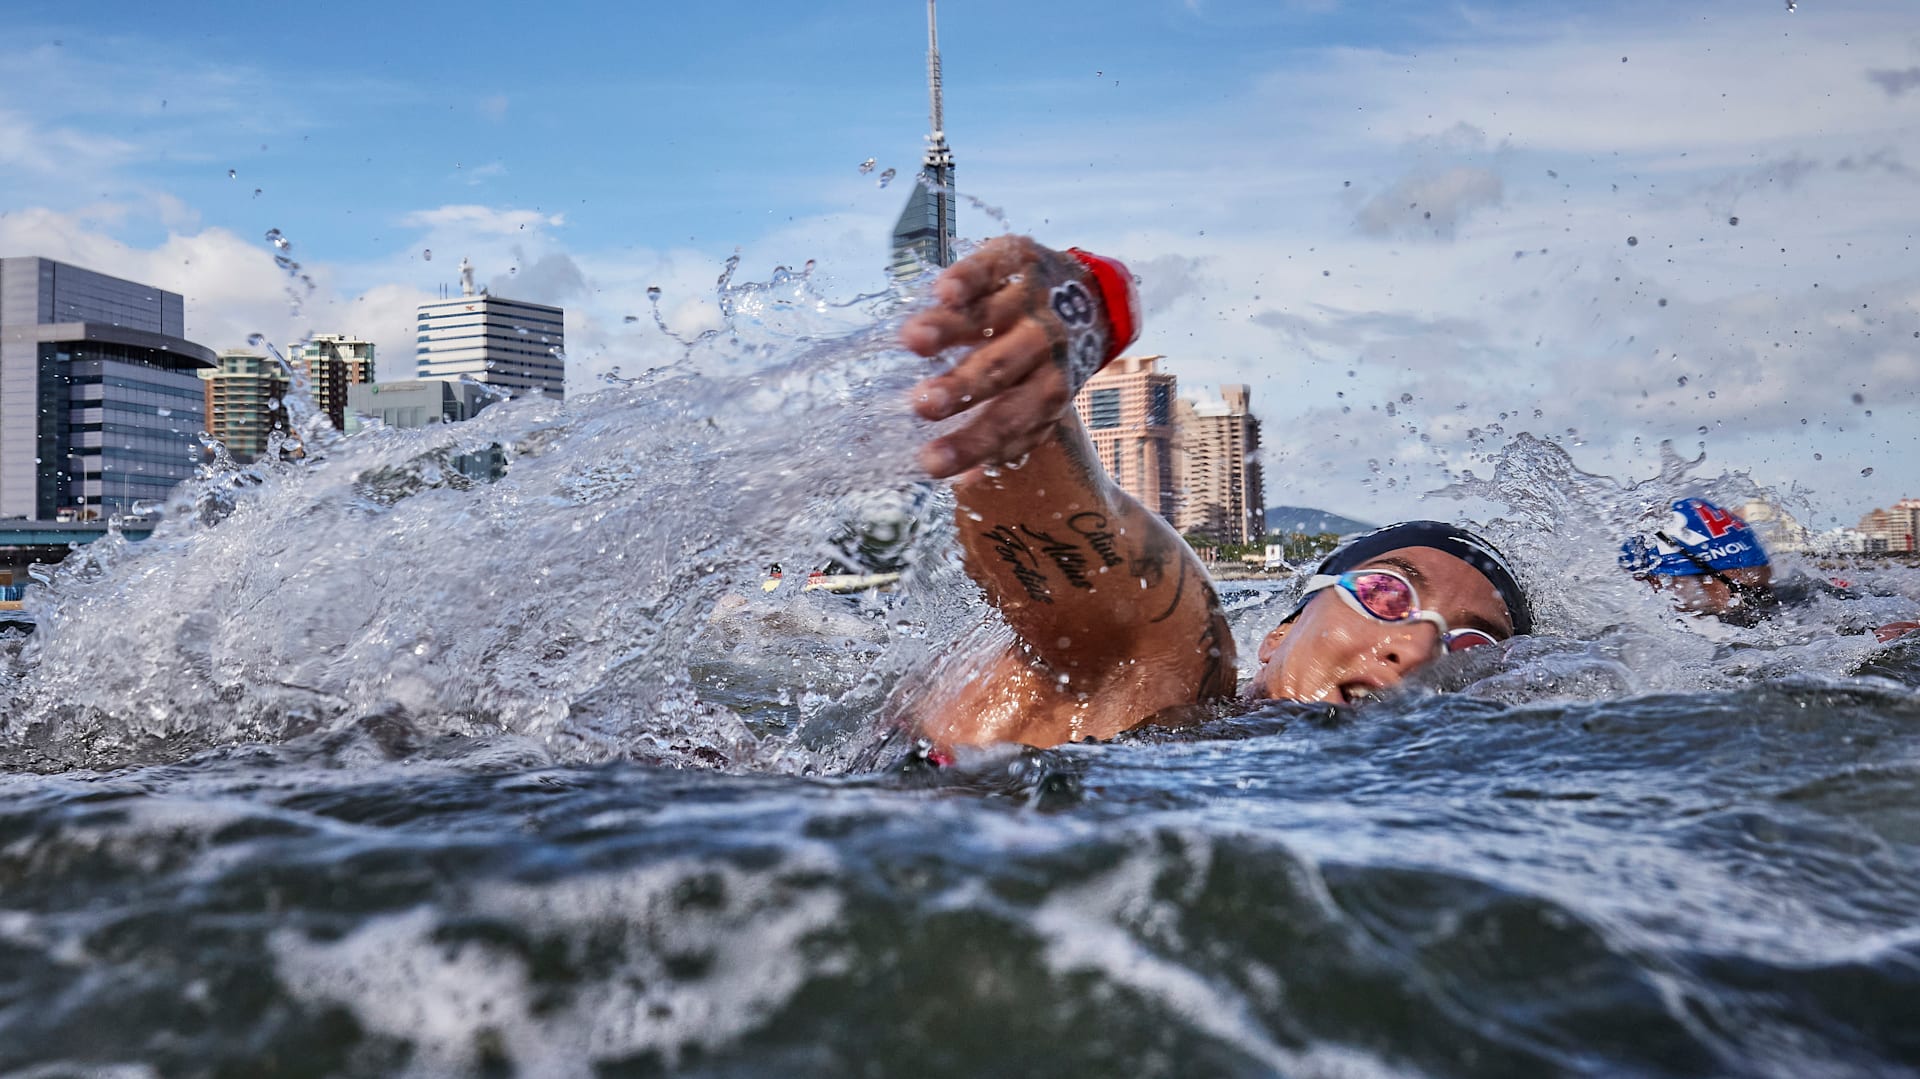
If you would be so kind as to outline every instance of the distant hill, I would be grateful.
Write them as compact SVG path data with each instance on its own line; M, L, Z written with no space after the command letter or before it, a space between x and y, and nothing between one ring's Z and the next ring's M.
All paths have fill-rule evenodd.
M1267 508L1265 512L1266 531L1270 533L1283 533L1302 532L1310 535L1324 533L1342 535L1374 529L1375 525L1325 511L1306 507L1280 506Z

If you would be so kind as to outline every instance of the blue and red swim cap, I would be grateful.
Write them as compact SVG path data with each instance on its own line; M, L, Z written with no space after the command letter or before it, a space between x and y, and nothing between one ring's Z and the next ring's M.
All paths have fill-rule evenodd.
M1666 525L1651 536L1633 536L1622 544L1619 564L1637 574L1667 576L1703 575L1722 571L1768 565L1770 559L1750 526L1739 516L1699 497L1674 500Z

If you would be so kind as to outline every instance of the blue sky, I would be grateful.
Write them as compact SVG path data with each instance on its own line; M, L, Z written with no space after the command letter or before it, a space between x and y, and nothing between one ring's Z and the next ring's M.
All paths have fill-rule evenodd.
M949 125L963 190L1002 210L1012 228L1126 257L1141 277L1150 310L1141 348L1166 354L1191 392L1247 381L1266 424L1269 502L1309 502L1379 519L1422 511L1413 499L1524 429L1563 442L1585 469L1631 479L1654 473L1661 439L1798 496L1822 525L1913 494L1920 370L1920 29L1908 1L1579 5L1160 0L1126 2L950 0L941 12ZM446 14L406 5L89 5L13 2L0 47L0 252L57 256L186 292L190 335L217 349L251 333L358 332L380 341L386 377L410 369L411 306L451 281L463 254L503 293L565 304L577 391L610 366L643 367L663 346L629 315L657 283L676 326L711 320L711 280L733 251L750 277L813 258L844 295L877 286L887 230L905 192L857 171L863 158L912 174L925 130L923 5L916 0L579 6L470 4ZM278 227L320 287L295 318L261 236ZM961 232L981 238L1002 226L963 211Z

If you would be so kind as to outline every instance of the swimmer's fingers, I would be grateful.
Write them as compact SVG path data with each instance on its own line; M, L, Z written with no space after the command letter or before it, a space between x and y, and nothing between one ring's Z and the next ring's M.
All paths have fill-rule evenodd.
M1051 252L1028 237L1020 236L1003 236L987 241L976 252L943 272L932 287L936 301L948 306L965 306L1012 284L1033 281L1033 272Z
M918 312L901 327L900 340L905 347L921 355L930 357L950 348L962 346L983 346L1008 333L1034 306L1036 301L1029 291L1014 287L1006 287L987 294L964 306L935 306Z
M1070 401L1063 372L1054 364L1040 364L1023 380L998 393L979 407L976 416L963 428L927 444L918 455L921 466L934 478L946 478L984 464L995 464L1018 459L1033 449L1057 420Z
M1055 351L1056 336L1046 323L1032 318L1022 318L978 347L971 350L956 367L927 379L915 386L913 404L918 415L930 420L944 419L976 406L1029 379L1033 372L1046 364Z

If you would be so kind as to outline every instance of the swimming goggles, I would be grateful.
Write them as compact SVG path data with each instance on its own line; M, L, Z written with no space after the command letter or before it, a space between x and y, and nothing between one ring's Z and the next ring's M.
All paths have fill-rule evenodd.
M1451 653L1498 641L1494 636L1475 628L1450 629L1444 617L1437 612L1419 609L1417 594L1411 582L1394 571L1376 568L1351 571L1337 575L1315 575L1308 580L1301 596L1302 603L1316 592L1335 587L1344 600L1360 612L1378 621L1390 623L1421 621L1432 623L1439 630L1441 651Z

